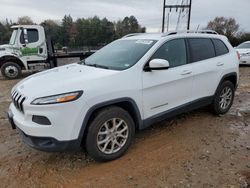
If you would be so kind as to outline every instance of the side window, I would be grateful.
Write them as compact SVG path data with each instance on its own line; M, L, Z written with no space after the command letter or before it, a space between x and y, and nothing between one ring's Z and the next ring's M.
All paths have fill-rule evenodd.
M228 53L229 51L227 47L224 43L225 42L220 41L222 40L216 39L212 39L212 41L213 41L216 53L216 56L220 56Z
M170 67L175 67L179 66L184 65L187 63L187 58L185 40L183 39L175 39L170 41L169 41L162 45L156 52L152 57L151 59L164 59L168 61L170 65Z
M189 44L191 55L191 62L195 62L204 60L215 57L215 52L213 44L211 40L212 39L200 38L190 38L189 40L188 38Z
M28 41L29 43L33 43L38 41L39 39L38 30L36 29L27 29ZM24 38L23 37L20 37L20 43L23 44L24 44ZM22 34L20 35L22 36Z

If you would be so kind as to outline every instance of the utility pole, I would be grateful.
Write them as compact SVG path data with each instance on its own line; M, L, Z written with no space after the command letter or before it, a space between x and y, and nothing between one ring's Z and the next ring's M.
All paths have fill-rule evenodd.
M162 26L162 33L164 33L165 25L165 15L166 7L165 9L166 4L166 0L164 0L163 9L163 13Z
M182 10L186 9L190 10L187 12L189 12L188 14L187 29L188 31L190 28L191 14L192 4L192 0L189 0L189 4L185 5L181 4L183 5L166 5L166 0L164 0L163 8L163 12L162 27L162 31L164 34L165 28L165 23L166 9L170 9L169 10L171 13L172 9L176 9L176 13L178 10L178 9L182 9Z
M190 28L190 24L191 14L192 3L192 0L190 0L189 7L188 21L187 30L191 29Z

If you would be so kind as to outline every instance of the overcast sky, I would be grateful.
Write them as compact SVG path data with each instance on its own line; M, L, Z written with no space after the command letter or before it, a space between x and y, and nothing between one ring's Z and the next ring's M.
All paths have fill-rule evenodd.
M147 27L148 31L152 32L160 31L161 25L163 0L38 0L0 0L0 20L2 21L8 18L14 21L21 16L30 16L36 23L40 23L42 20L47 19L61 20L65 14L70 14L73 18L92 17L96 15L100 17L106 17L113 21L120 19L126 16L133 15L139 20L140 24ZM250 31L250 0L193 0L193 5L191 21L191 29L196 29L200 24L200 28L206 27L207 22L217 16L234 17L240 25L241 29L245 31ZM176 28L176 20L177 14L173 10L170 15L170 26L172 29ZM168 3L175 3L182 0L167 0ZM184 27L184 17L181 23L180 28Z

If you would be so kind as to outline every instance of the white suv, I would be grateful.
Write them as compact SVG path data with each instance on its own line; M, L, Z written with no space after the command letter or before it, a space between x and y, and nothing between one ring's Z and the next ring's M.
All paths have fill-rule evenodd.
M235 90L238 84L239 74L239 61L235 49L231 46L226 37L210 32L190 32L175 32L164 34L132 34L113 42L80 63L69 65L39 73L25 79L16 85L12 91L12 101L8 114L12 127L18 129L25 143L37 149L45 151L55 151L74 150L84 147L91 157L99 161L106 161L118 158L128 149L136 130L141 130L156 122L187 111L204 106L210 105L216 114L225 114L230 108L233 102Z

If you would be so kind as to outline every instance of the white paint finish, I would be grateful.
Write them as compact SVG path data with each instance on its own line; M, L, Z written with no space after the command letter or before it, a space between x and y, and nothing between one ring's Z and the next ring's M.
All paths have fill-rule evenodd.
M144 117L145 119L157 114L171 109L186 103L192 101L192 89L193 77L192 73L184 75L182 74L187 71L192 72L192 65L187 65L183 66L167 69L169 70L163 70L148 72L143 72L143 105Z
M136 64L127 70L121 71L108 70L76 64L64 66L39 73L31 76L18 83L14 88L28 98L24 103L24 115L21 113L11 104L10 108L14 115L14 120L18 127L22 129L27 134L32 136L53 137L59 140L72 140L77 138L85 116L88 110L97 104L116 99L123 98L130 98L135 101L141 114L143 120L155 115L182 105L202 97L211 96L217 87L221 78L226 74L232 72L238 73L239 62L237 58L236 52L226 40L225 38L219 35L195 34L180 34L162 37L162 34L152 35L145 34L121 39L121 40L160 39ZM178 38L195 37L193 36L204 37L210 37L222 39L226 44L230 50L229 54L200 62L185 65L165 70L157 70L150 72L143 72L144 66L153 54L162 44L171 39ZM35 98L76 91L83 90L83 95L76 101L62 104L54 105L35 106L30 104ZM47 127L37 125L31 122L31 115L45 115L51 120L52 126ZM216 66L221 62L224 66Z

